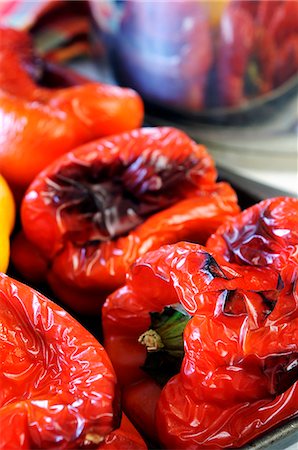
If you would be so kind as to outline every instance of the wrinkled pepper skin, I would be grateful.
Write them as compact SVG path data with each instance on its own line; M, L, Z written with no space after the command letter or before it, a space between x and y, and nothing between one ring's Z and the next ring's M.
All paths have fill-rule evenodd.
M298 232L298 199L289 197L282 197L265 200L247 209L222 225L218 229L208 240L207 247L210 251L220 254L228 261L241 265L268 266L281 270L290 258L297 258Z
M135 420L136 386L144 384L148 390L149 378L140 367L145 365L146 352L137 340L150 326L150 312L160 312L167 306L181 304L190 316L183 335L184 355L180 371L165 384L160 395L156 394L155 437L164 448L195 449L199 448L214 449L242 446L270 428L298 414L298 375L297 368L298 348L297 261L290 258L280 271L270 267L242 266L225 261L221 254L210 254L203 246L182 242L175 245L165 246L140 258L132 267L125 286L109 296L102 310L105 345L124 391L126 411L131 420ZM144 418L145 433L151 433L146 427L148 419ZM129 356L128 360L121 356L121 352ZM129 402L129 395L134 395L134 399Z
M10 244L9 237L13 229L15 220L15 206L13 196L6 181L0 174L0 272L5 272L7 269L9 261Z
M61 155L84 143L100 137L132 129L141 125L143 118L143 104L139 96L133 90L93 82L85 83L81 85L61 88L52 86L48 89L37 84L42 77L44 68L42 60L34 55L30 38L26 33L12 29L0 28L0 132L1 139L0 160L1 171L15 192L19 194L23 192L35 176L49 164ZM77 81L80 77L72 80Z
M26 237L49 263L48 281L56 294L73 308L79 311L90 312L97 311L107 295L124 283L127 269L139 256L164 244L186 239L204 243L225 219L239 212L236 195L232 188L226 183L215 183L216 173L213 162L204 147L195 143L179 130L164 127L141 129L93 142L65 155L41 173L30 186L23 201L21 214L23 227Z
M53 449L84 448L102 442L111 431L118 426L120 421L116 393L116 377L110 361L105 351L95 338L64 310L34 290L0 273L0 303L1 325L0 350L1 369L0 380L1 389L0 404L0 448L4 450L13 449L28 449L49 448Z

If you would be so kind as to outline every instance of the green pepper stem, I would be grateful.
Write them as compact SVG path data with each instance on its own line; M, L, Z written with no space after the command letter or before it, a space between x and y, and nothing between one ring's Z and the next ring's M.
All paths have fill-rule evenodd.
M138 338L138 342L146 347L147 353L147 357L144 366L141 368L154 378L159 384L163 385L175 374L179 372L184 355L184 348L183 335L185 327L191 317L179 306L179 311L173 307L167 307L160 313L151 313L151 324L150 329L145 332Z

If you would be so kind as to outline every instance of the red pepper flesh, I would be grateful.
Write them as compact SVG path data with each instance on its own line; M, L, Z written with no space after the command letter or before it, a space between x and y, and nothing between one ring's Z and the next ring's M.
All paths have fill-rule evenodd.
M0 449L28 449L47 448L60 449L89 447L102 441L118 425L119 413L115 392L116 378L110 361L105 351L92 335L88 332L65 311L43 296L32 289L0 273L0 303L1 325L0 350L2 367L0 377L1 390L0 407Z

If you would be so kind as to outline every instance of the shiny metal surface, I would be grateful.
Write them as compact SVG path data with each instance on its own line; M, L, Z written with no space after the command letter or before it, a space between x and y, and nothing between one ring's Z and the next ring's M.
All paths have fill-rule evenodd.
M290 450L298 450L298 418L296 418L291 421L285 424L276 429L269 432L242 448L244 450L260 450L258 449L267 450L283 450L281 449Z
M218 172L220 177L224 180L229 181L236 189L240 189L245 192L249 195L253 197L256 201L260 201L264 199L282 196L293 196L290 192L270 186L243 176L232 171L228 169L217 165Z

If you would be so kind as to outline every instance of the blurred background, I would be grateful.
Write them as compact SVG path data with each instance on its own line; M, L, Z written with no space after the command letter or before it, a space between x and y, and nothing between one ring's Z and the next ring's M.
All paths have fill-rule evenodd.
M146 105L146 124L162 125L167 124L183 128L195 139L206 144L220 168L296 195L298 191L298 3L294 0L249 0L139 1L135 0L41 1L13 0L0 3L0 24L29 29L33 36L38 50L50 60L69 65L94 79L132 87L142 95Z

